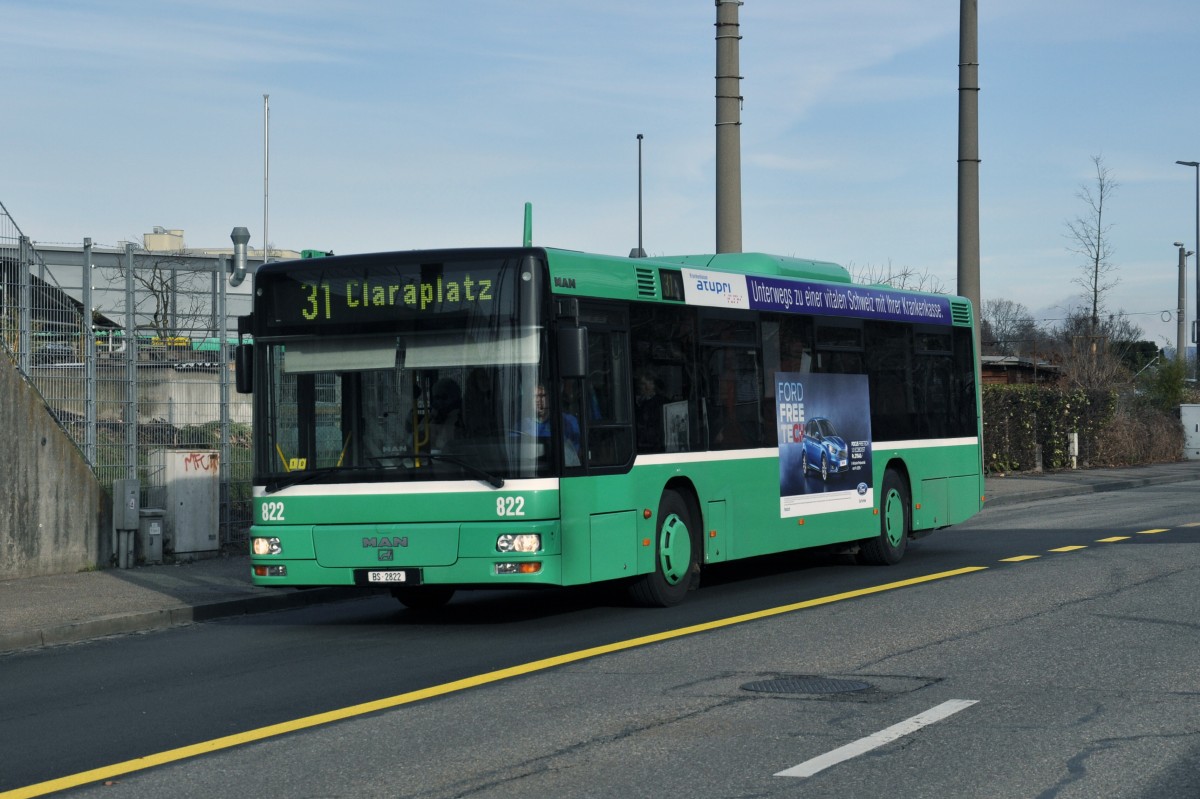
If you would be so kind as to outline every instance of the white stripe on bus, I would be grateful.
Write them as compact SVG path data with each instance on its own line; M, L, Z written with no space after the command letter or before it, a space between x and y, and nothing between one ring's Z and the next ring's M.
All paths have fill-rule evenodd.
M514 479L506 480L503 489L496 489L483 483L464 478L456 481L436 481L417 483L395 483L381 482L302 485L293 486L268 494L262 486L254 486L254 497L329 496L352 496L394 493L409 493L408 489L422 493L494 493L498 491L539 491L559 489L558 478ZM642 466L684 464L778 458L779 452L777 447L766 448L647 454L638 454L633 465ZM888 451L960 446L978 446L978 437L873 442L872 451Z
M749 459L777 458L780 453L778 447L752 449L646 454L637 455L634 466L713 462ZM872 443L872 451L886 451L919 449L941 447L953 447L978 446L979 441L977 437L951 438L918 440L878 441Z
M285 488L268 494L263 486L254 486L254 498L267 497L282 498L306 496L351 496L417 493L426 494L521 492L555 490L559 488L559 480L555 478L521 479L506 479L503 488L497 489L481 482L465 478L461 480L420 482L376 482L298 485Z

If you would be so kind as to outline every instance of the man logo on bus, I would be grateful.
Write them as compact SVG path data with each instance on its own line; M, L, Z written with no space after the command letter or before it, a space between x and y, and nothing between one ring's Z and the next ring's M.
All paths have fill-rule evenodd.
M403 548L408 546L408 537L393 537L384 536L380 537L366 537L362 538L362 548L386 547L390 548L399 547Z

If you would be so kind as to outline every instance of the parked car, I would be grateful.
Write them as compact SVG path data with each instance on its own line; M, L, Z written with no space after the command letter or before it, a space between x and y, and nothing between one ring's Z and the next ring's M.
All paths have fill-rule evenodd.
M810 469L819 472L823 481L828 479L829 474L843 471L848 468L847 448L844 439L838 436L831 421L824 417L813 417L805 424L802 460L802 470L806 475Z
M77 355L74 346L64 343L49 343L34 352L33 362L37 364L47 364L75 362L80 360Z

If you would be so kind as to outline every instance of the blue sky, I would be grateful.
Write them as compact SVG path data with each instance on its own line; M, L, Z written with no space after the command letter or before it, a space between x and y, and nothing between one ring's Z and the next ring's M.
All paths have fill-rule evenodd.
M366 0L156 0L0 0L0 65L5 103L0 199L29 237L47 243L136 240L155 225L184 229L188 246L227 246L230 228L245 224L259 248L263 224L263 93L270 93L270 236L273 246L354 252L428 247L520 244L523 203L534 203L534 243L624 255L637 243L637 133L643 133L644 246L651 255L714 250L714 6L711 0L595 3L578 0L465 0L373 2ZM1067 249L1066 223L1086 210L1076 193L1093 179L1092 155L1101 155L1120 187L1107 210L1119 284L1108 296L1108 311L1124 310L1159 344L1174 343L1175 322L1159 316L1176 305L1177 239L1195 248L1195 172L1173 162L1200 158L1200 5L1191 0L1004 0L979 3L982 297L1021 301L1040 319L1057 318L1074 300L1080 258ZM741 10L743 248L869 267L925 270L956 291L958 2L747 0ZM1194 317L1195 269L1189 271L1189 318Z

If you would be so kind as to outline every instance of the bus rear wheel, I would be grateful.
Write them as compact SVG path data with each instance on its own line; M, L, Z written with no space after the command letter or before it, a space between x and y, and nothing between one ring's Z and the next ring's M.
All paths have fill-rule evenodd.
M659 502L654 556L655 566L653 571L637 578L630 588L630 596L639 605L650 607L669 607L682 602L693 583L694 576L699 570L700 552L693 535L695 527L688 504L679 492L667 489L663 494Z
M401 604L410 609L417 611L430 611L440 609L448 603L456 591L453 587L437 585L430 586L417 586L393 587L390 592Z
M911 507L909 493L906 482L895 470L888 469L884 475L880 512L880 533L876 536L862 541L859 556L861 562L874 565L891 565L900 561L904 555L911 530Z

